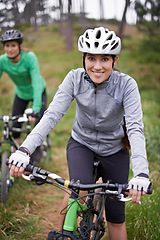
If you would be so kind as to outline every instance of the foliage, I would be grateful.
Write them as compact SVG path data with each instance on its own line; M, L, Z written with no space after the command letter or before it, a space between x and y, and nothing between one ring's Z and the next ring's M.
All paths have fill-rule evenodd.
M148 33L149 37L151 36L155 36L158 38L160 38L160 34L159 30L160 26L160 0L145 0L145 3L141 3L141 1L140 0L136 0L135 3L135 8L137 15L137 25L140 30L145 32Z
M0 14L0 26L1 28L5 26L7 28L14 24L15 26L19 26L22 24L20 23L26 22L30 23L30 26L33 22L33 18L35 23L38 19L41 24L43 23L44 24L51 22L51 17L50 15L46 13L46 4L47 0L38 0L33 1L23 0L13 0L7 1L9 0L2 0L4 1L0 1L0 5L1 9Z
M159 196L160 192L158 188L156 188L156 191L150 196L145 196L141 201L141 205L137 206L136 206L131 203L126 204L126 218L128 233L128 239L141 240L156 240L160 239L160 233L159 228L160 216L159 211L160 205Z
M133 62L135 62L135 60L140 64L139 67L141 67L141 65L150 64L152 64L148 66L150 67L151 65L154 69L154 64L158 65L160 63L160 59L159 55L160 49L159 39L152 37L148 38L145 34L144 38L138 37L133 40L132 39L132 44L129 48L133 51L128 52L131 58L131 62L133 57L134 58ZM126 39L124 43L123 41L123 46L121 47L125 50L127 49L128 51L128 42L130 45L130 38L128 39ZM123 55L123 52L122 53Z
M141 63L160 63L160 56L159 58L160 48L159 39L154 38L152 37L148 38L150 39L145 39L140 42L139 45L139 58Z

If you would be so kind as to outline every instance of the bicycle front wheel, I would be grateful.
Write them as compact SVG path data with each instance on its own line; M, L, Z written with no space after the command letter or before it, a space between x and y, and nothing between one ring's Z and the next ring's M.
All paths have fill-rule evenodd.
M64 231L55 232L51 231L48 235L48 236L47 240L61 240L65 239L66 240L66 239L75 240L79 240L77 239L81 240L72 232L70 232L63 230Z
M9 169L6 164L6 163L8 159L8 154L9 153L6 152L2 153L2 158L1 173L1 202L4 204L6 204L8 191L10 181L9 176Z
M102 238L105 232L105 224L103 215L104 203L104 197L102 195L98 194L96 194L93 199L93 208L91 212L90 210L90 227L91 225L90 238L92 240L98 240ZM96 192L96 193L101 192L101 189L97 189Z

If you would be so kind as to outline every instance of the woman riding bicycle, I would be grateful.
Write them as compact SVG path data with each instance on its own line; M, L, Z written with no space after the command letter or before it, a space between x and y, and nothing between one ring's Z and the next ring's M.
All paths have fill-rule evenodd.
M44 137L52 130L67 111L72 101L76 98L76 115L72 130L71 137L68 142L67 149L67 157L70 179L78 180L82 183L93 183L93 161L98 160L100 161L99 171L102 178L103 182L110 180L114 183L127 183L129 171L129 145L127 139L127 134L131 148L131 159L134 176L129 182L129 190L133 203L139 204L141 195L145 194L150 183L149 176L148 162L146 157L145 138L143 132L143 122L140 96L137 85L134 79L127 75L114 69L121 49L121 40L114 32L102 27L92 29L87 29L83 35L79 37L78 44L79 51L83 53L83 64L84 68L80 68L70 71L60 86L49 107L38 125L34 128L32 132L23 143L20 149L15 152L9 159L12 176L21 176L24 169L29 162L29 155L33 152L36 147L42 143ZM106 218L109 231L110 239L114 240L126 240L127 236L125 222L125 204L117 201L111 201L107 198L105 207L106 213Z
M35 126L38 123L43 114L46 109L47 100L46 95L46 89L45 91L46 84L43 78L40 73L39 68L39 64L36 55L31 51L22 48L23 34L17 30L8 30L2 34L0 41L1 41L4 47L5 54L0 56L0 78L2 73L6 72L14 83L15 85L16 93L12 109L12 116L20 115L23 114L29 102L31 101L33 102L32 107L33 111L32 115L29 120L35 122ZM20 132L13 132L13 136L20 145ZM21 123L17 123L15 122L12 127L21 128Z

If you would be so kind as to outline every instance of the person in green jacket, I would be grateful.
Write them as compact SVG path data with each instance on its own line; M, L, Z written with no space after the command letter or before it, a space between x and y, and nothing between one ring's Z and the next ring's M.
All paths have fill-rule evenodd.
M35 122L35 126L43 115L43 114L46 109L47 104L46 87L46 83L40 73L38 60L36 56L33 52L28 50L24 50L22 47L23 38L23 34L17 30L8 30L2 34L0 41L1 41L4 47L5 54L0 56L0 79L3 72L6 72L11 79L15 85L15 96L12 109L12 116L23 114L29 102L32 101L32 106L33 112L29 120ZM16 132L13 132L13 136L20 145L20 133ZM13 123L13 127L21 128L21 123Z

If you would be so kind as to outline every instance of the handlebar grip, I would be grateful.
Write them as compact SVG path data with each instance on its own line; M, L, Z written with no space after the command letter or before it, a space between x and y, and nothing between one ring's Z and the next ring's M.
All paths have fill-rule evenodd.
M153 190L154 189L150 186L152 186L152 182L150 182L150 184L147 190L146 194L152 194ZM129 189L125 189L125 192L129 192Z
M147 194L152 194L153 190L152 186L152 182L151 180L147 190Z
M25 169L25 171L31 172L32 174L33 170L33 169L35 166L31 164L28 164Z
M31 164L28 164L25 169L25 171L31 172L32 174L33 170L33 169L35 166ZM8 167L9 163L9 159L7 159L6 164Z
M147 194L152 194L153 190L152 186L151 188L150 186L147 190Z
M9 159L6 160L6 164L8 167L9 163Z

